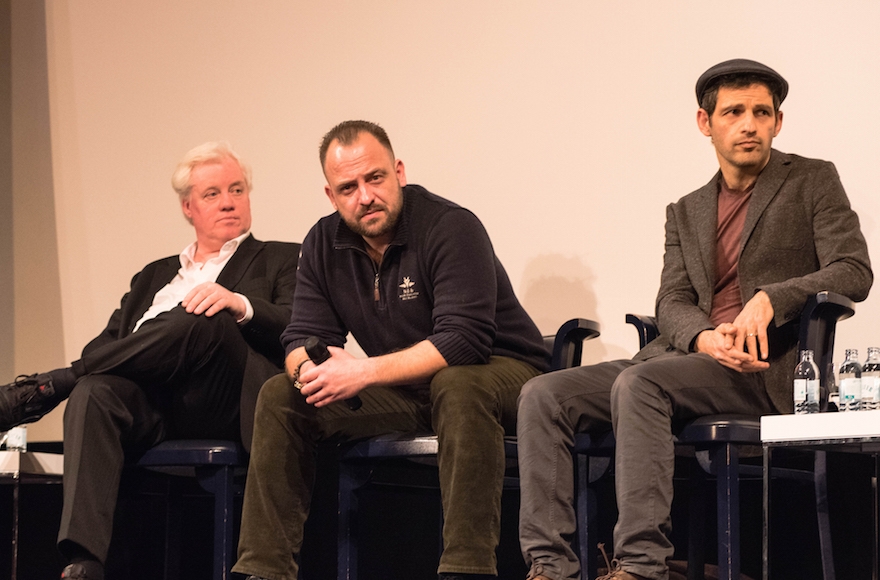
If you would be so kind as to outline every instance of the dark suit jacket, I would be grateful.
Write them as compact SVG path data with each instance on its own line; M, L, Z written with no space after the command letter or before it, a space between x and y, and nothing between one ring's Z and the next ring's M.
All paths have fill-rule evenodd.
M217 278L217 283L248 298L254 309L254 318L240 328L249 348L241 395L241 433L244 444L249 449L253 426L253 418L258 391L265 380L281 371L284 355L279 339L290 318L300 244L258 241L251 235L243 241ZM173 279L180 267L179 256L171 256L149 264L132 278L130 291L123 296L120 307L114 311L105 329L83 349L83 353L129 335L137 322L151 305L155 294Z
M743 230L738 269L743 305L760 289L768 293L774 310L774 319L769 327L770 367L764 374L766 390L779 412L792 412L792 386L793 370L796 364L799 316L808 297L820 291L834 291L858 302L866 298L873 280L866 243L833 164L774 151L752 193ZM635 356L642 361L672 349L690 353L697 334L713 327L709 320L714 292L717 208L720 171L710 182L667 208L665 256L660 288L656 302L656 314L661 335Z

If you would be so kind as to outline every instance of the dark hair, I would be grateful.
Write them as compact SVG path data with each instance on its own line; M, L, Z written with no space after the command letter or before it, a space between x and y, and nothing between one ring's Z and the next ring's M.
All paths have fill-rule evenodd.
M719 89L723 87L736 89L743 88L756 84L760 84L766 86L772 96L774 109L774 112L778 112L781 101L780 96L782 92L782 88L776 80L769 76L755 73L734 73L718 77L709 88L704 91L700 104L700 107L706 111L711 118L717 105L717 97Z
M325 134L322 140L319 150L320 161L323 169L325 164L327 151L334 140L338 140L341 145L348 145L356 141L359 135L365 132L370 134L378 140L389 152L394 159L393 149L387 134L383 128L377 124L371 122L360 120L349 120L338 124Z

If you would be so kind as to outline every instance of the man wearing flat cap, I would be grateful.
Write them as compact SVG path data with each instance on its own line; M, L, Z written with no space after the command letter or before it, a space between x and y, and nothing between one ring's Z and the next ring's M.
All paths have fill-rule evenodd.
M670 514L673 491L673 432L684 422L709 414L728 413L758 415L792 412L792 378L796 363L799 314L809 296L821 291L834 291L857 301L865 299L873 279L864 238L833 164L771 150L772 140L781 130L783 115L779 109L789 85L779 73L758 62L736 58L706 70L697 83L697 125L714 147L721 167L709 183L668 206L664 263L655 309L660 335L631 360L620 360L543 375L528 381L520 395L518 421L521 487L520 541L533 580L581 579L580 564L570 545L576 529L571 448L575 432L615 432L615 482L619 516L614 531L614 557L603 580L669 579L668 559L673 555Z

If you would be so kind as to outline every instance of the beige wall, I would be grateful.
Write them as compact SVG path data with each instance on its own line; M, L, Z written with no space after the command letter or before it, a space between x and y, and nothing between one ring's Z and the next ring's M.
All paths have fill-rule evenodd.
M66 358L63 330L66 318L62 309L62 287L59 277L59 254L56 234L57 228L53 174L53 147L50 131L47 37L46 16L43 3L11 0L11 35L12 121L11 125L12 199L12 286L15 307L13 321L14 335L13 352L14 374L28 374L62 365ZM61 408L30 429L31 439L61 439Z
M103 326L134 273L149 260L179 251L192 238L167 181L175 162L186 149L208 139L229 139L255 167L254 234L265 239L300 240L317 218L330 212L316 155L320 135L339 120L363 117L385 125L411 180L469 207L482 218L523 302L543 331L551 331L566 318L583 315L601 321L604 335L585 349L589 361L631 355L637 339L623 321L626 311L652 312L662 259L664 206L706 182L718 167L710 143L696 130L693 86L700 73L720 60L741 56L761 60L784 74L792 86L778 149L835 161L874 251L879 245L875 169L880 123L873 107L880 83L880 5L874 2L746 1L735 3L562 0L326 1L130 0L125 2L45 0L45 25L48 83L49 139L33 155L52 155L39 177L51 176L54 196L14 210L16 227L34 220L53 223L55 239L15 234L16 278L22 261L50 246L55 255L41 258L49 298L33 296L16 281L16 316L24 319L45 299L55 328L42 336L49 348L34 345L16 322L15 372L28 372L67 363ZM840 330L838 346L865 348L880 341L873 329L880 307L876 292Z
M11 0L0 0L0 273L0 313L0 376L4 377L12 375L14 351L13 349L14 319L13 265L12 172L12 113L11 22Z

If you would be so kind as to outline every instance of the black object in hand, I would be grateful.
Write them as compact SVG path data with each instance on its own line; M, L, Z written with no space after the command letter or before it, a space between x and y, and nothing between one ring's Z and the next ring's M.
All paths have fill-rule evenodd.
M331 357L326 344L317 337L313 336L307 339L304 346L308 356L316 365L320 365ZM362 400L356 395L345 400L346 405L353 411L360 409L362 405Z

